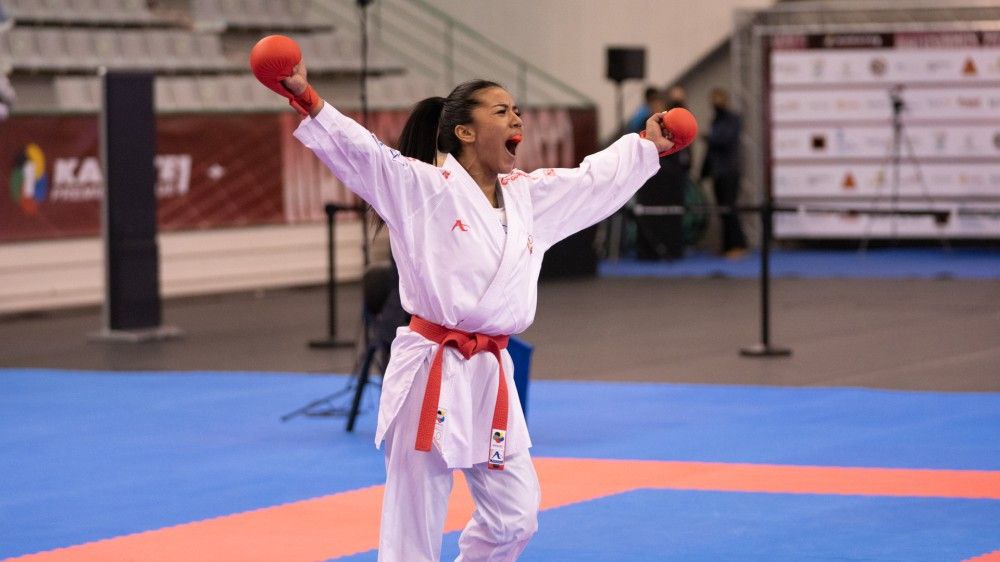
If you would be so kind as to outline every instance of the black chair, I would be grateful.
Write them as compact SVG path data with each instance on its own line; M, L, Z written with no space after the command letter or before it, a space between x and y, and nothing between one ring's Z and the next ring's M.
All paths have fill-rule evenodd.
M362 314L362 334L358 341L361 351L355 364L354 375L347 386L331 394L315 400L283 416L282 422L301 415L311 417L326 417L347 416L347 431L352 431L359 413L364 390L372 382L371 378L373 367L380 374L384 373L389 361L392 341L397 327L408 324L410 317L402 308L398 291L398 273L393 263L369 266L362 278L363 309ZM337 400L353 392L353 398L349 407L341 406Z
M362 279L363 303L363 351L359 359L353 400L348 415L346 431L353 431L365 389L371 381L372 370L374 366L379 374L384 374L388 364L391 352L391 345L398 327L409 323L411 317L402 307L399 295L399 287L398 272L394 263L369 266Z

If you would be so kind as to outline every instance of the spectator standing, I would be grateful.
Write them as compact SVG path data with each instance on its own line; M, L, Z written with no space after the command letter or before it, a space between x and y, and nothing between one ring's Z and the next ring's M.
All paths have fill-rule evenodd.
M708 146L700 176L702 180L711 178L717 205L725 207L731 207L737 204L739 198L741 175L740 148L741 118L729 109L729 97L727 92L720 88L714 88L710 94L710 100L715 113L709 133L704 137ZM740 222L739 214L727 210L719 212L722 225L722 252L725 257L732 259L738 259L746 253L746 241Z

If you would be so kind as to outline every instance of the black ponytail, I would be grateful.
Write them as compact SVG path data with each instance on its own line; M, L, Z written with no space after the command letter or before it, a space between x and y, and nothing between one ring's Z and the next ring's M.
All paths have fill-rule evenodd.
M472 111L479 103L474 94L482 90L501 86L497 83L487 80L477 79L465 82L459 85L445 98L437 96L424 99L414 106L398 140L398 149L402 155L435 165L437 153L442 152L458 157L463 146L455 134L455 127L470 123L472 119ZM384 221L369 207L370 219L376 227L375 234L384 226Z
M438 125L446 99L436 96L422 100L415 105L403 129L398 142L398 150L404 155L434 165L436 158L436 140Z

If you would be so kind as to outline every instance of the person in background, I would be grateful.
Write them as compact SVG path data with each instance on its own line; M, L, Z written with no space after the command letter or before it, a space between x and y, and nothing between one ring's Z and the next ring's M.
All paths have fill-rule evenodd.
M663 107L663 95L656 87L647 87L644 92L644 103L638 107L626 123L626 128L620 134L634 133L644 130L646 126L646 122L651 115L663 109L656 109Z
M13 25L13 19L6 13L4 9L3 2L0 2L0 34L4 33L10 29Z
M666 92L667 104L668 109L671 109L675 107L687 107L687 96L685 88L678 83L667 88Z
M684 243L683 216L679 214L657 215L637 216L636 258L643 261L662 260L675 260L684 256ZM660 170L637 192L636 203L645 206L683 206L691 167L691 153L689 147L660 159ZM656 111L668 110L677 107L686 107L686 92L681 85L673 85L667 89L665 94L659 94L651 99L651 107Z
M10 66L5 63L0 69L0 121L6 120L12 110L16 97L15 92L8 77L11 71Z
M702 180L711 178L717 205L725 207L735 206L739 200L740 182L740 148L741 118L729 109L729 95L724 89L716 88L710 92L710 101L714 111L714 116L709 133L704 136L707 143L707 150L700 176ZM724 256L730 259L740 259L746 252L746 242L738 214L725 210L719 213L722 225L722 251Z
M0 63L0 121L6 120L10 115L16 96L13 88L9 79L9 75L12 70L9 63L5 62ZM13 25L13 21L4 10L3 2L0 0L0 40L2 40L2 36L7 33Z

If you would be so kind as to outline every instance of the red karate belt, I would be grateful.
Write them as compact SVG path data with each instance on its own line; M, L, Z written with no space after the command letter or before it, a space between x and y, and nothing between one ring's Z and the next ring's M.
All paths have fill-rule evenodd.
M494 354L499 365L499 384L492 424L492 429L502 429L506 434L508 411L508 391L501 353L508 345L509 336L491 336L452 329L433 323L414 315L409 325L410 329L426 338L439 344L431 366L424 394L416 439L415 449L421 451L431 451L442 378L442 364L445 347L455 347L467 361L477 353L485 351Z

